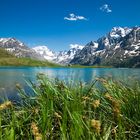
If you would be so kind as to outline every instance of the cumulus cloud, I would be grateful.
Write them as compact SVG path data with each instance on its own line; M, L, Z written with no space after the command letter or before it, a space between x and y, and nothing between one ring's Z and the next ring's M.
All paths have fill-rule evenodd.
M72 13L68 15L70 16L68 17L64 17L64 20L74 21L81 20L86 20L88 19L83 16L79 16Z
M109 7L109 5L108 4L104 4L104 5L100 7L100 10L107 13L111 13L112 11Z

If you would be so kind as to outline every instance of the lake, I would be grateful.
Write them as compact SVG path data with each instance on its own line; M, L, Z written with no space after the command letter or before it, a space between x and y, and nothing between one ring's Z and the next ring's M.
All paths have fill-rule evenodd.
M56 68L38 67L0 67L0 94L1 98L7 97L12 100L18 100L17 91L15 86L18 82L27 92L29 89L26 82L30 80L35 82L36 80L36 75L39 73L43 73L49 77L52 78L58 78L62 80L68 81L72 81L76 82L81 81L88 83L96 79L94 78L101 77L111 77L114 79L124 81L127 85L131 84L131 78L135 79L140 80L140 69L119 68Z

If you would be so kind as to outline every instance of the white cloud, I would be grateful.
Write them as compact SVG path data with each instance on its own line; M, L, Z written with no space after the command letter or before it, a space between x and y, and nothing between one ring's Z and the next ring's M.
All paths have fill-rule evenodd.
M111 13L112 11L109 7L109 5L108 4L104 4L104 5L100 7L100 10L107 13Z
M68 17L64 17L64 20L74 21L81 20L86 20L88 19L83 16L79 16L72 13L68 15L70 16Z

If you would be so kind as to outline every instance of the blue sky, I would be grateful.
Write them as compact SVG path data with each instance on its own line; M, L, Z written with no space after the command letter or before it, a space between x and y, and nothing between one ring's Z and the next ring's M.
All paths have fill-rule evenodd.
M90 41L95 40L110 31L112 27L117 26L126 26L131 27L136 25L140 25L140 0L0 0L0 37L15 37L30 46L43 45L47 45L51 49L56 51L61 50L67 50L70 44L77 44L84 45Z

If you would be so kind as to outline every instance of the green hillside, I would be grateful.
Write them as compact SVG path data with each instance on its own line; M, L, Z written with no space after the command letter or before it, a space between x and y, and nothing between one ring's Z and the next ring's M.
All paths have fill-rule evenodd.
M8 52L3 49L0 49L0 66L45 66L56 67L60 65L56 64L46 61L35 60L30 58L18 58Z
M5 58L14 58L15 56L11 54L7 51L1 48L0 49L0 59Z

